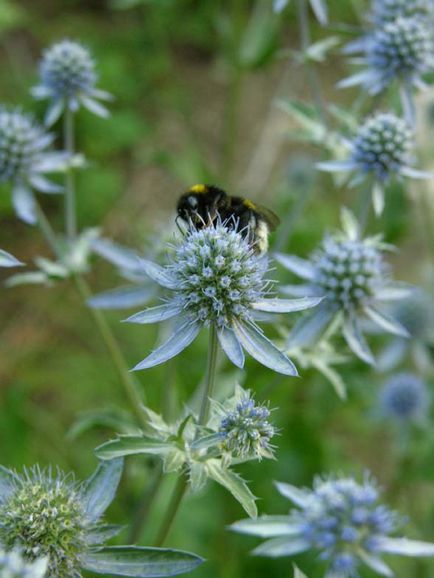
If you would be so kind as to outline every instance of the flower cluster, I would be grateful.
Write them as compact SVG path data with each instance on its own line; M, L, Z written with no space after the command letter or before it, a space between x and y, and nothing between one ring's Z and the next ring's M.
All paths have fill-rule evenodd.
M57 120L66 108L74 112L82 105L90 111L102 117L108 117L108 110L97 100L111 100L111 95L96 88L97 75L95 69L95 64L87 48L76 42L68 40L64 40L55 44L46 50L40 64L40 84L32 89L33 96L38 99L50 99L51 103L46 115L46 124L51 125Z
M104 543L122 530L122 526L101 524L101 518L115 496L123 468L123 459L116 459L100 464L92 476L82 483L78 483L73 476L36 467L25 471L22 475L0 466L0 549L10 550L18 548L23 560L36 570L42 568L41 558L48 562L47 578L81 578L83 570L103 575L132 576L139 578L154 578L174 575L192 570L202 562L200 558L187 552L130 546L105 547ZM27 578L37 578L37 574L17 574ZM2 578L9 578L9 574L2 574ZM0 565L2 560L0 550Z
M423 18L415 9L415 15L409 16L400 13L398 8L396 19L384 21L380 16L381 23L360 40L349 45L347 52L362 52L360 63L366 65L365 69L345 79L338 84L342 87L348 87L358 85L362 85L369 94L374 95L380 93L397 80L401 86L401 92L402 104L407 118L414 122L414 107L412 97L412 88L419 88L423 86L423 77L434 69L434 39L429 19ZM383 7L376 11L383 15L391 12Z
M71 477L60 472L54 474L49 470L42 470L36 467L30 470L26 470L22 476L2 468L1 475L6 481L6 490L0 497L0 544L8 549L19 547L25 559L31 562L42 556L48 557L48 574L57 578L68 578L72 576L81 576L80 569L85 563L86 552L94 543L99 530L98 519L113 498L117 487L122 469L122 461L117 461L103 465L105 475L112 477L112 487L105 499L104 509L92 512L94 505L83 487Z
M372 10L372 20L375 26L379 27L400 17L409 18L415 16L426 16L432 13L433 7L432 0L374 0Z
M421 290L416 290L408 297L390 305L390 314L410 333L411 339L404 339L397 337L385 348L379 359L379 368L383 371L390 371L402 363L409 353L416 368L423 373L428 373L432 367L433 363L431 348L434 343L434 303L431 297Z
M260 458L272 456L272 449L270 442L276 431L274 426L268 421L270 416L270 410L264 405L257 405L250 395L246 393L233 410L226 413L220 424L219 431L222 437L221 445L223 450L234 457L243 459L247 458L256 457Z
M405 421L416 420L423 418L427 411L429 403L427 384L417 376L411 373L399 373L389 378L384 385L380 394L380 406L384 416L401 422Z
M379 492L375 484L368 478L361 484L350 478L337 478L317 479L312 490L297 488L288 484L278 483L277 487L280 493L291 501L297 508L292 510L288 516L264 516L255 520L243 520L232 525L232 529L239 532L271 538L254 550L254 554L273 557L288 556L310 550L317 551L321 560L325 561L329 567L325 577L348 578L358 576L359 567L362 563L382 576L392 576L392 572L380 557L384 554L391 553L409 556L434 556L434 544L392 537L399 529L404 521L401 517L381 504Z
M0 183L12 183L12 201L18 217L27 223L34 224L37 220L35 205L32 189L45 193L55 193L62 192L62 188L46 179L45 173L61 171L66 168L67 157L65 153L49 151L55 136L48 133L34 121L32 117L17 110L0 109Z
M349 213L343 212L345 233L326 237L319 250L314 253L309 262L294 256L280 254L275 257L282 265L305 280L307 284L300 286L288 286L281 289L290 294L304 294L321 296L325 299L312 313L304 316L296 324L289 338L289 347L304 347L313 344L325 329L336 317L340 318L344 336L350 349L360 358L368 363L374 363L374 359L362 334L360 318L366 316L383 330L408 338L408 333L404 327L381 308L382 303L407 296L410 290L404 286L393 283L389 277L387 268L382 259L382 252L387 248L378 237L361 239L357 223Z
M40 558L33 562L26 561L19 550L5 551L0 548L0 574L1 578L43 578L46 576L47 566L47 558Z
M372 190L374 209L377 214L381 214L384 207L384 192L383 187L392 177L429 178L432 174L413 168L412 150L414 145L413 132L407 122L391 113L378 113L365 121L351 140L344 143L348 151L348 158L341 161L319 162L316 166L321 170L332 172L348 171L355 174L351 184L357 184L369 176L374 180L374 186Z
M190 230L179 245L174 247L171 261L165 268L149 261L141 260L142 270L158 284L172 291L173 295L165 304L147 309L132 316L127 321L140 324L158 322L178 316L177 328L168 340L134 368L144 369L164 362L178 354L194 340L203 326L210 326L216 331L222 348L230 360L240 368L244 365L243 348L265 366L287 375L296 375L296 369L290 360L266 338L255 322L256 312L280 313L304 310L317 305L322 298L280 299L267 297L271 282L264 278L268 268L268 259L264 256L258 256L242 234L222 222L200 230Z

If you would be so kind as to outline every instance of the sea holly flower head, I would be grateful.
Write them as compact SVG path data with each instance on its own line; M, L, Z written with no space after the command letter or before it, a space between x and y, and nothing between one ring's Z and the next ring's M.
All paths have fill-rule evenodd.
M234 395L222 403L211 400L211 412L206 424L200 425L196 414L188 409L176 423L168 423L158 414L145 407L148 423L147 430L139 435L123 435L102 445L95 450L100 459L109 460L130 455L159 455L163 462L164 471L182 473L188 476L190 488L194 491L201 490L208 479L213 480L230 492L252 518L257 515L255 498L244 480L230 467L234 464L273 457L273 448L270 443L277 430L269 420L270 413L266 405L256 404L250 392L237 386Z
M396 374L390 377L384 385L380 393L380 406L382 414L386 417L399 422L414 421L420 420L426 415L429 404L428 389L426 383L419 376L406 372Z
M419 16L424 17L432 14L433 10L432 0L374 0L372 10L372 21L375 26L380 27L387 23L395 21L398 17L410 18L408 17Z
M385 302L406 297L410 291L409 287L395 283L391 280L388 267L383 260L383 251L391 248L382 242L380 237L361 238L358 224L350 212L344 210L342 214L343 232L326 236L318 250L314 252L309 261L293 256L280 254L275 257L282 265L306 281L306 285L285 287L281 290L293 295L302 293L314 296L324 296L324 301L313 312L301 318L289 336L288 348L311 346L335 319L338 327L342 327L344 337L350 349L361 359L368 363L374 364L374 358L362 334L361 319L367 317L383 330L402 337L408 337L408 332L402 325L383 310Z
M51 146L55 137L48 133L34 121L33 117L18 110L8 110L0 107L0 182L12 184L12 200L17 216L26 223L34 224L37 220L33 190L45 193L61 193L63 188L45 178L46 173L62 171L67 167L67 153L51 151Z
M379 358L379 368L383 371L389 371L395 368L406 359L408 354L414 365L421 373L429 373L433 364L431 349L434 344L434 301L428 294L421 290L416 290L409 297L391 304L390 313L410 333L411 339L405 339L397 337L386 346Z
M265 278L268 268L268 260L266 256L256 254L246 238L234 228L234 222L227 226L223 223L218 222L200 230L192 229L187 232L182 241L173 247L168 265L164 267L145 260L141 261L143 271L161 286L172 291L172 296L162 305L147 309L132 316L126 321L139 324L155 322L177 317L176 327L170 338L136 366L135 370L148 368L160 364L177 355L193 341L204 326L216 329L220 345L227 356L237 367L244 367L244 349L265 366L287 375L297 375L296 369L291 361L266 338L254 321L258 312L279 313L298 311L317 305L322 298L282 299L268 297L272 283Z
M347 52L362 52L362 57L357 61L367 66L364 70L340 82L339 87L348 87L361 84L369 94L374 95L380 93L396 81L400 84L402 104L407 118L414 122L414 106L412 96L412 89L424 87L423 76L434 69L434 44L431 23L419 15L410 17L401 16L392 21L387 22L382 26L375 28L358 42L352 43Z
M98 100L111 100L111 94L96 88L97 76L95 68L95 63L88 49L75 41L63 40L47 48L40 63L40 84L31 89L33 96L38 99L49 99L51 103L46 114L46 124L51 125L57 120L66 108L73 112L77 111L81 105L93 113L105 118L110 113Z
M343 160L317 163L317 168L324 171L334 172L347 171L353 173L352 185L358 184L368 177L373 181L372 196L373 203L376 214L381 214L384 207L384 186L394 177L398 178L407 177L421 179L434 176L430 173L417 170L413 166L412 150L414 146L413 130L406 121L391 113L378 113L365 120L351 140L345 142L348 153L348 158Z
M0 547L8 551L17 548L25 561L36 566L39 559L46 558L48 565L47 574L48 578L81 578L83 570L108 575L144 577L172 575L193 569L201 560L184 552L176 561L178 566L174 565L175 557L161 549L138 548L126 546L110 547L103 545L107 540L117 535L122 527L102 524L101 518L113 499L119 483L123 467L123 459L117 459L110 462L101 463L92 476L83 483L77 482L73 476L49 469L44 470L37 467L27 470L22 475L0 466ZM152 572L155 562L165 562L164 555L167 563L167 574L162 571Z
M6 551L0 548L0 574L1 578L45 578L48 564L47 558L40 558L32 562L25 560L18 548L10 551Z
M270 458L273 454L273 450L270 442L276 432L275 427L269 421L270 415L270 411L266 405L262 404L256 404L255 400L251 397L250 392L244 392L240 397L234 409L225 412L223 418L220 423L219 432L222 437L221 445L223 450L234 457L243 459L255 457L259 459L266 457Z
M230 526L233 530L242 533L260 536L269 539L252 552L257 555L273 557L290 556L303 552L312 550L318 553L320 559L327 564L326 578L351 578L359 576L360 566L364 564L381 576L392 577L393 573L382 559L383 554L400 554L406 556L434 556L434 544L393 537L405 523L404 519L381 503L379 489L370 478L366 476L363 483L359 483L352 478L334 477L326 479L316 478L313 489L302 489L283 483L277 483L277 490L296 506L287 516L264 516L254 520L242 520Z

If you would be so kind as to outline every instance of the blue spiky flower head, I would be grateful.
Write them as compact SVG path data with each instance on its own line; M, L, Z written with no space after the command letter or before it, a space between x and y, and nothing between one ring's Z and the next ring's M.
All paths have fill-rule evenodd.
M385 205L384 188L392 178L400 179L404 177L420 179L431 178L434 174L414 168L413 150L414 146L414 132L407 121L389 112L380 112L367 118L360 126L352 139L343 141L348 151L348 158L338 161L328 161L317 163L317 169L329 172L350 172L353 176L350 185L356 185L369 178L372 182L372 200L376 214L381 214Z
M48 564L47 558L40 558L32 562L27 561L22 555L19 549L17 549L10 551L6 551L0 548L0 574L1 578L45 578Z
M254 554L273 557L288 556L311 550L319 553L319 558L327 564L326 578L354 578L360 575L359 568L363 564L382 576L393 576L392 572L381 558L383 554L390 553L408 556L434 556L434 544L392 537L403 525L405 520L399 515L382 504L378 487L370 477L366 476L362 484L352 478L340 477L317 478L312 489L302 489L283 483L277 483L278 491L292 502L296 508L291 510L285 522L282 516L263 516L255 520L243 520L232 525L232 529L239 532L271 538L255 549Z
M40 64L40 84L32 89L33 97L40 99L50 99L51 103L46 116L46 122L49 126L56 121L62 113L65 107L74 112L78 110L81 105L97 115L104 117L108 116L108 110L97 101L102 100L110 100L111 96L107 93L96 88L97 76L94 61L88 49L79 43L69 40L64 40L50 46L45 52Z
M429 403L428 390L426 383L415 374L406 372L393 375L387 380L382 389L380 395L380 404L382 412L384 416L401 422L406 421L417 420L424 417L427 411Z
M26 222L34 225L36 221L35 203L32 190L48 193L59 193L63 189L47 179L45 173L60 171L65 169L68 158L64 152L55 152L49 149L55 137L48 133L29 115L17 110L8 110L0 107L0 182L11 184L13 188L12 197L17 216Z
M163 305L147 309L132 316L126 321L140 324L158 322L178 316L177 328L168 340L137 365L135 369L144 369L164 362L178 354L192 342L204 326L209 327L216 331L221 347L232 362L240 368L244 365L244 349L261 363L284 374L295 375L296 371L291 361L266 338L255 322L256 312L282 313L302 310L317 305L322 298L281 299L269 298L270 281L266 279L268 260L266 256L256 254L247 237L236 229L236 223L223 223L219 221L200 230L192 229L187 232L180 242L173 246L169 263L164 267L142 259L141 264L144 272L160 285L173 292Z
M288 347L293 348L310 347L333 321L337 321L337 326L342 328L343 335L350 349L361 359L368 363L375 363L373 356L363 336L361 319L366 316L383 330L402 337L409 337L407 330L384 309L387 302L408 296L411 291L409 287L393 282L390 275L390 268L383 259L384 251L391 248L378 237L361 238L359 224L348 210L342 210L343 231L325 237L318 250L314 251L309 261L295 256L279 254L275 257L282 265L303 279L306 284L285 287L281 289L292 296L301 292L310 295L322 295L325 299L316 309L299 319L289 337Z
M257 404L248 391L244 393L238 401L234 409L227 411L220 422L219 431L222 437L221 445L224 452L231 454L234 458L249 459L253 458L272 457L273 452L270 442L276 432L275 427L269 421L270 415L270 411L266 405L262 404Z
M365 66L363 70L341 81L338 85L342 88L360 85L371 95L380 93L396 81L400 87L401 100L405 116L413 126L415 119L415 112L413 98L413 91L424 87L423 77L434 69L434 37L430 20L418 14L410 17L403 15L374 28L371 32L357 41L350 44L347 48L348 53L363 53L356 61Z
M100 518L114 497L122 470L122 459L101 465L90 480L95 483L80 484L70 475L66 475L59 471L43 470L38 467L27 470L21 475L1 467L0 474L2 485L2 492L0 496L0 546L8 550L19 548L24 559L31 563L41 557L48 558L48 576L59 578L81 578L81 568L87 566L86 558L91 548L119 531L118 527L114 528L112 533L104 534L101 530Z
M374 0L372 8L372 20L375 26L379 27L400 17L409 18L417 15L422 17L431 14L433 10L433 4L432 0Z

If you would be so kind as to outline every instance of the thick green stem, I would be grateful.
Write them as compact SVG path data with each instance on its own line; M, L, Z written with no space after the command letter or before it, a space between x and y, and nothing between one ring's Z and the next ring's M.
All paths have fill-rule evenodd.
M141 408L144 401L138 392L135 380L129 370L119 346L106 319L100 310L92 308L87 308L97 327L115 366L117 370L126 395L132 408L142 427L147 428L148 425L146 417ZM91 291L86 281L80 275L76 274L73 277L76 288L85 304L91 297Z
M75 189L75 185L73 168L69 167L66 173L65 184L65 226L67 239L71 243L73 242L77 234L76 210ZM74 114L67 105L64 117L64 145L65 151L70 154L71 159L74 154L75 145L74 132Z
M208 419L210 405L210 401L214 388L216 373L218 348L217 331L215 325L211 325L209 332L209 342L207 368L205 383L199 416L199 425L205 425ZM184 472L178 479L167 511L156 540L155 545L159 547L163 545L172 527L177 514L188 486L187 476Z
M211 324L209 331L209 343L208 352L207 371L204 389L204 394L202 399L199 417L199 425L205 425L208 419L210 403L210 399L212 396L214 388L216 372L217 355L218 351L217 331L214 324Z

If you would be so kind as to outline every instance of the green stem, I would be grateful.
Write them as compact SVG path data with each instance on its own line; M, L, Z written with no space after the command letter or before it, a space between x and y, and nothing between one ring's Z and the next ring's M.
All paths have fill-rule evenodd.
M175 486L170 503L155 543L155 547L162 547L172 527L184 496L187 489L187 478L184 472L178 479Z
M150 485L146 487L141 499L137 506L136 511L129 536L128 543L135 544L140 538L144 526L145 526L148 519L151 507L161 485L164 474L162 461L155 468L154 475Z
M53 252L53 253L61 262L63 257L61 251L60 251L57 237L50 223L40 205L36 200L35 205L37 217L37 222L41 232L47 244Z
M207 371L204 389L204 394L202 400L199 416L199 425L205 425L208 419L210 404L210 399L212 396L214 388L216 373L216 368L218 348L217 333L216 326L212 324L209 330L209 345L208 350Z
M312 64L307 56L307 51L311 43L309 24L309 20L307 0L298 0L297 5L297 15L299 31L300 44L300 48L303 58L310 92L316 108L321 119L325 126L327 126L326 107L323 98L319 80L315 68Z
M73 242L77 234L76 210L75 189L75 184L73 168L69 167L66 173L65 184L65 226L67 239L71 243ZM74 114L67 105L64 117L64 147L66 152L72 157L74 153L75 146L74 139Z
M100 310L92 308L88 309L97 327L115 366L117 370L127 397L134 412L142 427L147 428L148 424L145 414L142 412L141 407L144 401L138 392L135 380L129 370L117 341L114 336L106 319ZM73 277L76 288L84 303L88 301L92 295L89 287L86 281L80 275L76 274Z
M199 425L205 425L208 419L210 405L210 401L214 388L216 373L218 348L217 331L215 325L211 324L209 332L209 344L206 376L199 417ZM155 546L159 547L163 545L172 527L177 514L188 486L187 476L184 472L178 479L174 489L170 503L155 543Z

